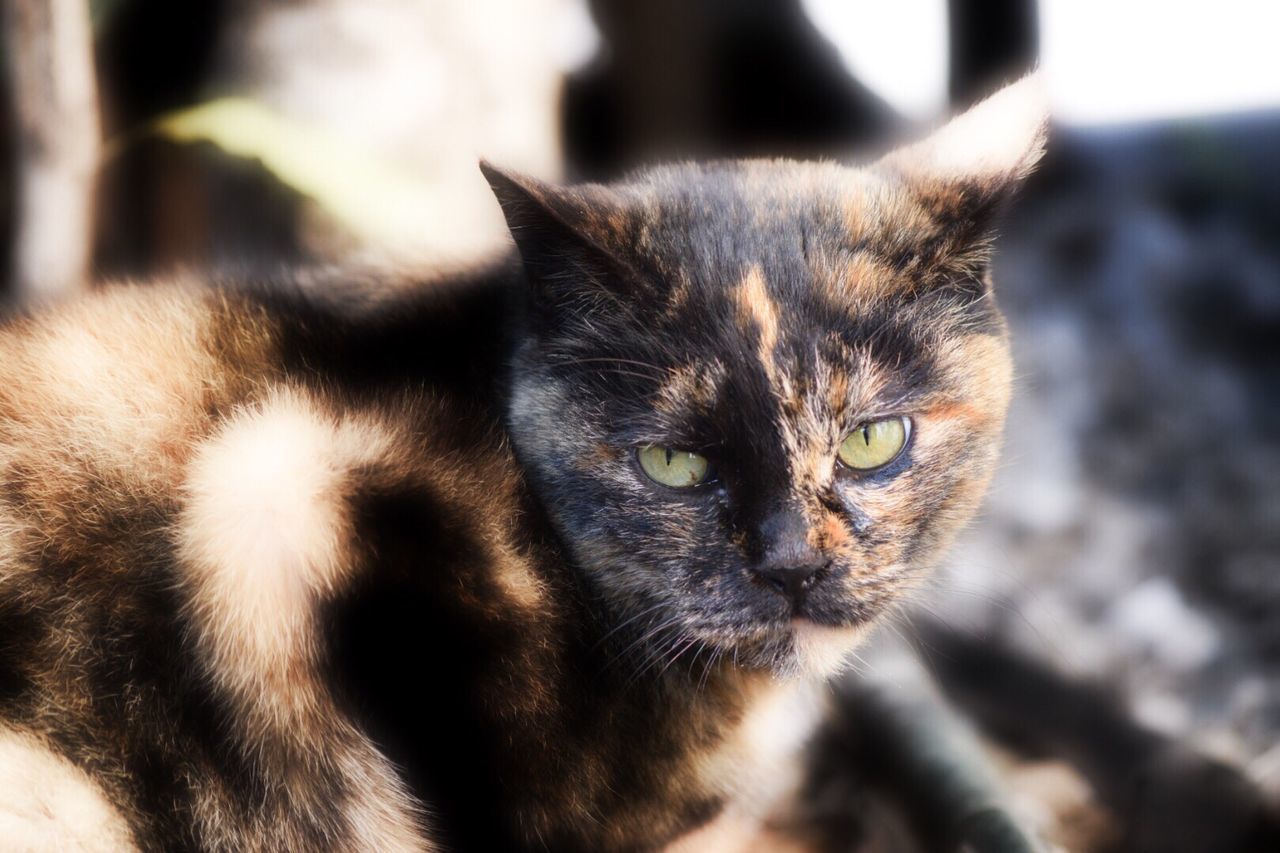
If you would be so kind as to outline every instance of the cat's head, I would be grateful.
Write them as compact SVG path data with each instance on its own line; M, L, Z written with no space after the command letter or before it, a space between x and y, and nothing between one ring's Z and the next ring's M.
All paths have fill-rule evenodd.
M530 279L529 336L516 356L509 424L519 457L589 586L635 643L636 661L655 663L718 654L778 672L827 672L840 663L866 625L912 589L977 505L994 467L1009 393L1010 363L1003 323L986 277L990 219L1042 153L1045 118L1035 79L1005 89L926 139L865 168L777 161L680 165L647 170L617 184L554 188L487 167Z

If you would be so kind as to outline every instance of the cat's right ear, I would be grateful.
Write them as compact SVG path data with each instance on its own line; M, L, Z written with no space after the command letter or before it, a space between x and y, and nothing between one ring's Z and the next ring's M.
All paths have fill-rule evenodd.
M888 154L880 163L880 167L903 178L940 217L970 231L974 240L982 234L992 215L1030 173L1044 152L1049 118L1044 81L1035 72L998 91L949 122L922 141Z
M530 281L539 296L555 301L560 297L580 295L583 289L601 288L614 292L637 281L634 270L607 246L611 229L616 230L622 217L622 204L608 188L596 184L562 188L501 168L482 160L480 167L500 205Z

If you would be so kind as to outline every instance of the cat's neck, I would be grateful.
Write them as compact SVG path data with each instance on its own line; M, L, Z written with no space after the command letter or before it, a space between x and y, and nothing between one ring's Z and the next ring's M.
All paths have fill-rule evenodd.
M600 750L618 750L631 764L601 775L602 790L625 791L634 815L652 814L647 819L655 836L667 820L672 837L683 837L698 827L711 840L727 829L733 833L758 830L760 821L801 784L799 755L820 718L826 695L826 683L814 678L782 678L768 670L743 666L729 654L675 635L657 643L644 626L643 608L621 613L605 607L574 581L575 596L580 606L569 643L588 663L564 694L568 702L560 712L579 720L595 718L601 725L601 739L572 755L557 744L561 757L584 767L597 764ZM656 784L630 787L637 776L651 778ZM583 577L567 560L555 568Z

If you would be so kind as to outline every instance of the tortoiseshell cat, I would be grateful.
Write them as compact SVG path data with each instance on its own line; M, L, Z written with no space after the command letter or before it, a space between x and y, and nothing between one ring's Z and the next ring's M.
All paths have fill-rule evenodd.
M23 848L265 850L722 849L750 841L799 776L798 752L821 709L821 688L873 621L909 591L975 507L991 472L1007 402L1010 366L1003 325L984 276L991 215L1040 156L1045 119L1033 79L1005 89L926 140L862 169L782 161L654 168L618 185L557 189L486 167L524 262L394 297L260 288L121 287L6 325L0 344L0 832Z

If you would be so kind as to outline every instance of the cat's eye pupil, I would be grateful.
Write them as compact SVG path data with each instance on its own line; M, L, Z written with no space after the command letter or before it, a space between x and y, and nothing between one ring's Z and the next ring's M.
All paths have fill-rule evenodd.
M864 472L880 468L893 461L904 449L910 430L910 421L904 417L892 417L862 423L846 436L838 450L838 458L849 469Z

